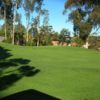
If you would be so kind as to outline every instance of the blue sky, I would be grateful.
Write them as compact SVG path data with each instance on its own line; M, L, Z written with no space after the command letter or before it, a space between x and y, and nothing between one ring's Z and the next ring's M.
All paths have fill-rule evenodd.
M52 25L54 30L58 32L60 32L62 28L64 28L68 29L71 33L72 36L73 30L73 24L71 22L67 21L68 19L68 12L70 12L69 10L66 15L64 15L62 14L64 9L64 2L65 4L66 0L44 0L44 3L43 8L50 10L49 11L49 24ZM23 16L22 17L22 22L25 26L26 22L25 17L25 14L24 12L21 8L20 13L22 12ZM34 12L32 16L35 17L36 15ZM100 33L100 29L96 32ZM94 30L93 28L92 33L96 31ZM42 23L42 20L41 21Z
M49 11L49 15L50 13L49 18L50 19L49 23L53 26L54 30L60 32L62 28L66 28L70 30L72 32L73 31L73 27L71 23L70 22L66 22L66 21L68 17L68 15L63 15L62 13L64 9L64 4L66 0L44 0L45 8L47 8Z
M68 12L71 12L69 11L68 10L66 15L63 15L62 13L64 9L64 3L67 1L65 0L44 0L44 2L45 6L43 6L49 10L50 17L49 15L50 23L50 24L53 26L54 30L60 32L62 28L67 28L71 33L72 35L73 31L73 24L72 23L68 21ZM94 29L93 28L92 33L97 31L95 30L97 29ZM100 29L96 32L99 33L100 33Z
M68 14L64 15L62 13L64 9L64 2L65 4L66 0L44 0L44 3L43 8L45 8L49 10L49 24L52 25L54 30L58 32L60 32L62 28L66 28L67 29L72 33L73 33L73 27L72 23L67 21L68 19ZM26 24L26 22L25 13L23 9L20 9L19 11L22 15L22 22L25 26ZM34 17L37 15L34 13L31 15ZM4 23L0 21L0 25L2 23ZM92 32L95 31L94 28ZM100 29L98 32L100 33ZM42 23L42 20L41 21Z
M49 11L49 24L52 25L54 30L58 32L60 32L62 28L66 28L70 31L73 32L73 28L72 23L68 22L66 24L66 21L68 17L68 15L64 15L62 14L64 9L64 4L66 0L44 0L44 3L43 8L50 10ZM19 9L19 11L22 15L22 22L26 27L26 19L24 10L22 9L23 8ZM31 15L34 17L37 15L34 13ZM3 21L0 21L0 25L3 24ZM42 20L41 21L42 23Z

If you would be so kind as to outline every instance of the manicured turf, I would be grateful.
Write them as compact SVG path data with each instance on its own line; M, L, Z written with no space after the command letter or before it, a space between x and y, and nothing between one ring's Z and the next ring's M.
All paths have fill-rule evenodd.
M13 46L14 45L0 43L0 47L1 45L2 47L10 50L12 51L7 51L13 55L9 57L9 59L20 58L29 60L31 61L27 64L30 66L34 66L35 68L40 70L40 72L39 72L33 76L29 77L27 77L25 76L18 81L17 81L12 85L8 88L0 92L0 96L2 97L11 94L21 91L29 89L34 89L42 92L55 97L59 98L63 100L85 100L85 98L87 98L86 100L100 100L100 53L99 51L83 49L84 48L70 47L31 47ZM11 66L13 67L7 68L5 72L9 70L13 70L17 67Z

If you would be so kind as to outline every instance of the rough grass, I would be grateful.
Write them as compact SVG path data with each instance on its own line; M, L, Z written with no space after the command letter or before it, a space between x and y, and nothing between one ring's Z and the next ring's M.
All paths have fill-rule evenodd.
M37 68L41 71L32 77L24 77L20 80L14 83L13 85L6 89L0 92L0 94L2 97L10 94L16 93L16 92L28 89L33 89L38 90L53 96L56 97L57 97L63 100L100 100L100 53L99 51L83 49L84 48L68 47L30 47L14 46L9 44L5 44L1 43L0 45L5 48L10 50L12 51L8 51L14 56L12 56L8 59L13 58L21 58L30 60L30 61L29 65ZM8 69L10 70L14 69L12 67Z

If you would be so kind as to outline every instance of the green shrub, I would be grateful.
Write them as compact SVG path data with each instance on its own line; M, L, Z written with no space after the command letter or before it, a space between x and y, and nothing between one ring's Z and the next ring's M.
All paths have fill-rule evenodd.
M7 37L7 40L2 41L6 43L11 43L12 41L11 37Z
M4 36L5 33L4 30L0 30L0 36Z
M78 37L73 37L72 40L72 42L74 42L78 44L78 46L82 47L80 46L84 45L84 41L81 41L83 40Z
M89 44L90 44L89 48L93 48L94 49L98 47L99 45L100 47L100 36L92 36L90 37L89 38Z

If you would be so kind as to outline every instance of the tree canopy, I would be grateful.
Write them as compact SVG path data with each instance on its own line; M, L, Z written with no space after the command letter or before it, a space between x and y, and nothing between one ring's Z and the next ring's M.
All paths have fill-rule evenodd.
M100 26L100 1L98 0L67 0L65 3L65 11L68 11L66 10L71 9L71 11L69 15L69 20L71 20L74 26L73 30L77 33L82 40L86 41L87 39L87 38L91 32L93 28L97 28L97 30Z

